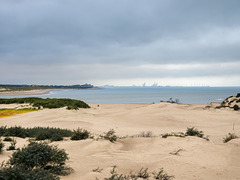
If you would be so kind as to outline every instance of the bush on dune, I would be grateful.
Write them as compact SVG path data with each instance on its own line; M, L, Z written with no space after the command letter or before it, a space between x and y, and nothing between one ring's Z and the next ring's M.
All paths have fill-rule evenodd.
M0 129L0 136L12 136L24 138L27 137L36 138L36 140L42 140L49 139L53 141L58 141L63 140L63 137L71 137L73 132L71 130L65 129L56 128L46 127L40 127L28 128L24 128L20 126L16 126L7 128L6 126L1 126Z
M0 170L0 179L3 180L41 180L59 180L61 179L57 176L49 172L39 168L33 169L27 169L22 166L14 166L7 164L9 165L4 165Z
M196 136L202 138L204 136L203 132L198 130L197 128L193 127L191 128L187 128L187 130L185 134L188 136Z
M20 104L26 103L30 104L34 107L38 108L39 110L42 106L42 108L51 108L49 109L55 108L59 108L66 107L70 110L73 109L77 110L79 108L90 108L90 106L84 102L79 100L70 99L60 98L55 98L51 99L49 98L45 99L34 97L27 97L25 98L14 98L8 99L0 98L0 104L11 104L15 103Z
M233 133L228 133L230 134L226 135L227 136L223 138L223 142L226 143L231 140L234 139L238 138L238 136L237 136Z
M29 145L13 153L12 156L9 161L11 165L21 165L27 169L40 168L46 169L49 166L60 166L64 165L66 160L68 160L68 156L64 150L56 148L58 147L56 146L46 144L48 143L43 143L31 142Z
M106 133L104 134L106 135L100 136L103 138L107 140L108 140L113 143L114 142L116 141L118 137L115 135L115 131L112 129L111 129Z
M0 153L2 153L3 149L4 145L5 146L1 139L0 140Z
M22 148L13 153L8 162L2 165L0 169L0 179L7 180L23 180L27 179L36 180L57 180L60 178L56 175L66 175L70 173L72 169L65 166L65 161L68 160L68 156L64 149L58 149L57 146L49 145L45 143L40 143L32 142L27 146Z
M70 139L73 140L79 140L86 139L90 137L90 132L86 130L78 128L77 130L74 130L72 135Z

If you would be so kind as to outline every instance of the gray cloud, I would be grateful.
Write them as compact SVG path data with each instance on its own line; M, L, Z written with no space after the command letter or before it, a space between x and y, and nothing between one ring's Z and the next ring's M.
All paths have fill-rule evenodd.
M30 75L34 78L47 83L47 80L40 80L49 73L48 66L52 67L51 72L57 74L52 79L56 79L60 72L69 73L88 79L113 77L120 78L130 78L175 77L182 76L182 77L210 75L217 76L221 74L220 70L209 65L214 64L231 62L240 63L240 0L210 0L195 1L189 0L152 0L148 1L138 0L126 0L120 1L104 0L100 1L86 0L81 1L73 0L66 1L62 0L44 0L40 1L28 0L2 0L0 8L0 61L2 65L0 69L0 75L6 74L4 67L13 67L16 76L21 77L24 70L19 70L19 65L35 71ZM167 69L162 69L160 74L151 69L141 69L137 66L146 64L164 65L169 64L208 64L204 72L201 68L186 71L180 70L174 72ZM240 75L235 67L220 68L227 75ZM85 67L80 73L75 67ZM85 69L92 70L91 76L87 70L84 76ZM115 68L119 72L113 71L111 67ZM72 63L73 67L67 67ZM68 78L74 78L68 75Z

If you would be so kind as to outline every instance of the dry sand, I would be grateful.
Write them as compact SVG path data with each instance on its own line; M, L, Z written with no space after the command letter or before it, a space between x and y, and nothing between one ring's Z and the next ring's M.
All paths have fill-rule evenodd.
M205 105L190 105L178 104L160 103L158 104L100 104L99 108L96 104L90 104L92 108L88 109L73 110L59 109L46 109L10 117L0 118L0 126L12 126L19 125L24 127L47 126L74 129L80 127L88 130L95 134L102 134L110 129L114 129L119 136L132 136L144 131L152 131L156 137L145 138L141 137L130 137L118 140L114 143L104 140L91 140L74 141L66 140L61 142L53 143L59 145L59 147L65 149L70 158L68 164L76 171L70 175L60 178L64 180L94 180L97 176L100 180L110 175L111 166L117 165L117 171L120 173L138 172L141 168L149 168L149 171L156 171L162 168L170 175L174 175L176 180L206 180L204 179L215 180L240 179L240 139L236 139L226 143L221 142L226 134L233 132L240 137L240 111L237 112L229 109L205 109ZM203 131L205 135L209 135L210 142L202 138L192 137L188 137L182 138L176 137L160 138L160 134L175 132L185 132L187 128L193 126ZM7 160L11 152L5 150L0 156L0 161ZM28 141L18 137L17 142L17 147L20 147ZM101 173L91 171L98 167L103 169ZM178 155L169 154L181 149ZM7 106L0 105L0 109Z

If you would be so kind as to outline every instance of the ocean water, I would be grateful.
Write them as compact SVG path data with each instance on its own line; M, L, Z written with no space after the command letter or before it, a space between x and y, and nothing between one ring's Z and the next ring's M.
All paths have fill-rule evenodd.
M173 100L178 99L180 103L189 104L208 104L212 102L222 102L226 98L230 96L234 96L238 93L240 93L240 87L117 87L115 88L110 88L90 89L68 90L52 91L48 94L40 95L33 95L30 97L53 98L70 98L75 99L82 100L88 103L147 103L145 104L157 103L161 101L166 101L172 98ZM6 96L2 98L7 98L16 97L16 96ZM17 96L20 97L27 97L25 96Z

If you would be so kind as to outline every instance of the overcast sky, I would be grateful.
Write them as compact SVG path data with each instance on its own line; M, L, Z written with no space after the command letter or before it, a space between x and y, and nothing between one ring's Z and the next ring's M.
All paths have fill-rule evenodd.
M19 84L77 84L90 83L96 85L112 84L117 85L142 85L145 81L147 86L155 82L159 85L167 85L200 86L204 85L217 86L240 86L240 0L234 0L0 0L0 84L10 83Z

